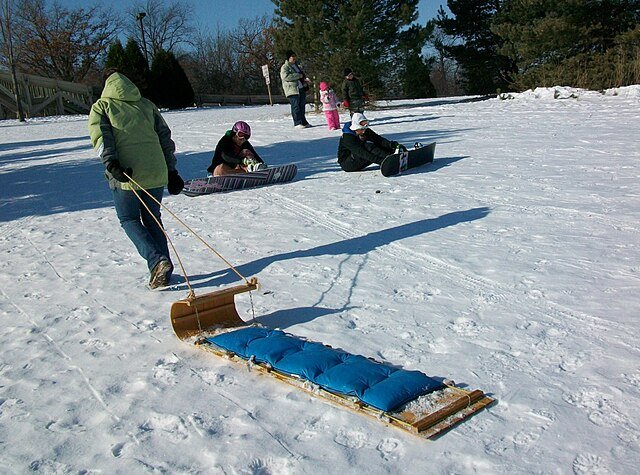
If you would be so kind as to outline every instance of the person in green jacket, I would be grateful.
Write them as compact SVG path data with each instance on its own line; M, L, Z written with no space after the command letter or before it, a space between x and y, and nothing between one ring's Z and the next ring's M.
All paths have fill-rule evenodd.
M304 73L297 62L297 55L291 50L286 50L286 59L280 70L280 76L282 83L284 93L290 103L293 121L296 128L306 128L311 127L305 116L306 100L306 95L309 88L310 79Z
M153 289L168 285L173 268L161 219L160 206L165 185L171 194L179 194L185 184L176 170L175 145L171 137L171 132L156 106L150 101L142 97L137 87L125 76L112 68L104 73L105 84L101 97L92 106L89 116L88 125L91 142L105 167L105 175L113 194L115 209L122 228L146 261L150 272L149 287Z

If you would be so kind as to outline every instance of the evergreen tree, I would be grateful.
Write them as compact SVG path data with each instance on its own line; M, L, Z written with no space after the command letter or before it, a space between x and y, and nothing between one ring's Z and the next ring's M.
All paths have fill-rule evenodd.
M500 49L503 45L502 39L491 31L492 22L494 18L500 11L505 0L448 0L447 4L454 17L449 17L441 8L436 23L446 34L461 39L461 43L446 47L447 53L458 62L461 68L462 81L466 92L472 94L489 94L501 90L508 89L515 67L514 62L506 56L499 54Z
M105 63L105 69L110 68L117 68L123 74L129 78L138 88L143 96L147 96L149 85L149 70L145 58L136 41L130 38L125 48L123 48L121 42L117 41L112 44L108 51Z
M173 54L160 49L155 55L151 69L151 76L150 98L159 107L165 107L171 109L177 109L192 106L194 103L194 91L183 69Z
M434 27L428 39L428 43L432 48L434 56L431 58L432 64L431 79L437 92L438 96L446 97L460 95L464 93L459 80L459 72L460 66L454 59L450 58L447 52L447 48L457 42L456 38L446 34L436 23L435 19L429 21ZM445 16L441 5L439 16Z
M386 92L385 78L394 77L394 71L397 67L397 47L402 29L416 20L418 0L344 0L340 1L322 0L272 0L275 5L275 19L277 27L276 50L280 52L280 64L284 63L284 51L291 49L296 52L308 76L314 79L316 84L321 81L330 81L338 90L343 80L343 72L346 67L351 68L362 81L371 96Z
M434 26L433 23L428 23L426 27L422 27L415 25L401 33L398 51L398 62L399 82L402 87L402 92L405 97L410 98L425 98L436 97L436 90L430 78L432 63L432 59L424 59L421 53L423 47L427 39L433 31Z
M104 69L114 68L121 69L124 62L124 58L125 54L124 49L120 41L116 39L110 46L108 50L107 55L105 60Z
M633 84L640 81L640 0L507 0L503 11L496 18L493 30L505 40L502 51L518 64L518 74L514 79L514 85L519 90L541 86L567 85L592 89L598 89Z
M121 72L129 78L138 88L143 96L147 97L149 93L149 67L145 57L138 43L131 37L124 48L124 54L123 63L120 68Z

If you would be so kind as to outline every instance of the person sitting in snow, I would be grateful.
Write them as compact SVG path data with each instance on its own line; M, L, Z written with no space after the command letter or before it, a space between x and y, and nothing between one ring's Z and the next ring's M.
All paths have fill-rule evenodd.
M389 155L401 151L406 151L406 147L394 141L391 141L377 134L369 128L369 120L361 113L354 113L350 122L346 122L342 130L343 134L339 142L337 155L339 164L342 169L347 172L361 171L373 163L380 165L384 159Z
M329 130L338 130L340 127L340 121L338 109L338 100L333 90L327 82L320 82L319 86L320 92L320 100L323 106L323 110L328 124Z
M214 176L219 176L231 174L244 173L258 170L266 168L264 162L250 143L251 129L249 125L243 121L238 121L233 125L232 129L227 131L217 144L212 160L211 165L206 169Z

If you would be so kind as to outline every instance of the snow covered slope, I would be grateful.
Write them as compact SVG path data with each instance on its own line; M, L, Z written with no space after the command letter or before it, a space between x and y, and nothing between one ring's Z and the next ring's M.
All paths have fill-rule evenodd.
M636 473L640 462L640 89L636 86L602 94L565 88L541 89L500 99L473 102L457 98L380 103L378 110L367 112L374 131L406 144L438 142L434 164L386 180L375 167L355 175L342 172L334 159L340 133L327 130L323 114L307 116L316 128L294 130L287 106L202 109L165 113L178 147L179 170L185 179L204 175L217 140L236 120L247 120L253 128L252 142L269 164L297 163L300 174L290 184L203 197L165 196L165 203L247 276L257 276L264 287L252 296L256 319L262 324L363 355L486 391L499 402L435 441L427 442L326 403L189 346L173 336L168 316L170 303L187 295L179 271L175 287L159 293L146 290L147 268L119 227L99 162L90 146L84 116L0 122L0 473L9 473L372 473ZM237 283L238 277L165 213L165 223L198 293ZM238 298L243 318L252 319L251 301L246 293Z

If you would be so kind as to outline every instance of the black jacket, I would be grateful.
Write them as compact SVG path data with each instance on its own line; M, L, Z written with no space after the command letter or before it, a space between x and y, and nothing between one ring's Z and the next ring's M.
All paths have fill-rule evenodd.
M353 155L357 159L367 160L372 163L379 163L385 156L394 152L397 142L391 141L377 134L369 128L367 128L361 138L355 132L349 129L351 122L346 122L343 128L343 134L340 139L337 156L339 164ZM365 147L366 142L371 142L376 147Z
M224 163L233 167L239 164L242 164L244 157L241 156L241 151L246 149L251 151L257 160L262 163L264 162L247 139L239 148L233 140L235 134L232 130L228 130L223 137L219 140L214 153L211 164L206 170L212 174L214 170L219 164Z
M352 80L344 79L342 86L342 99L350 103L354 101L364 101L364 90L359 80L355 76Z

